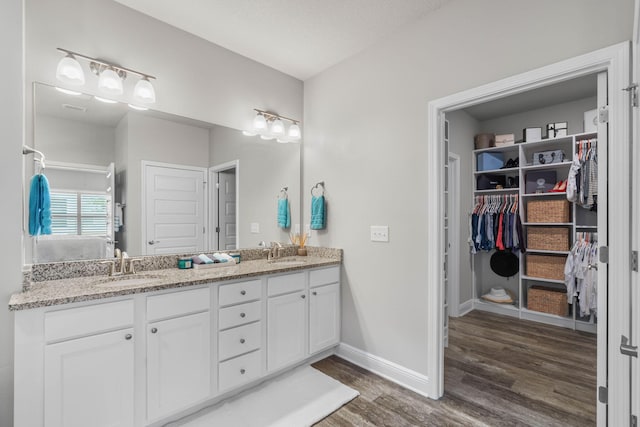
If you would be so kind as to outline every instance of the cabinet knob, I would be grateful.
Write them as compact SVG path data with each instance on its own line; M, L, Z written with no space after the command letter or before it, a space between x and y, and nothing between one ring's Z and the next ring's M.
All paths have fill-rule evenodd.
M240 374L244 375L246 371L244 370L246 369L241 369L240 372Z
M126 334L125 337L126 340L131 340L132 338L132 334Z
M241 338L240 341L241 344L244 344L245 343L245 339L243 338Z
M306 297L305 293L304 295L303 293L301 296L302 299L305 299Z
M244 313L240 313L240 317L242 318L246 317L246 314Z
M243 289L240 293L242 294L240 295L246 295L246 291L244 290Z
M151 332L155 334L156 332L157 334L158 329L154 327L154 328L151 329Z
M313 290L312 295L316 296L318 294L316 293L318 292L314 291Z

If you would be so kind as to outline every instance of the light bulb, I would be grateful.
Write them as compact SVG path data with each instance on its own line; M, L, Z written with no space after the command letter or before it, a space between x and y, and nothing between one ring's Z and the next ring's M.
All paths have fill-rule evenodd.
M271 134L275 136L281 136L285 134L285 129L284 124L281 119L275 119L271 125Z
M72 54L68 54L58 62L56 73L56 78L65 83L75 85L83 85L85 81L84 73L81 66Z
M146 103L155 103L156 99L155 91L153 86L146 76L138 81L134 88L134 92L133 94L134 98L141 102Z
M259 113L254 117L253 122L253 126L254 130L260 133L266 130L267 128L267 122L265 117L260 113Z
M121 95L123 92L123 84L122 80L118 74L111 68L107 68L102 71L99 78L98 85L99 89L106 93L113 95Z
M300 139L301 137L301 131L299 126L295 123L289 127L288 131L288 135L291 140L296 141Z

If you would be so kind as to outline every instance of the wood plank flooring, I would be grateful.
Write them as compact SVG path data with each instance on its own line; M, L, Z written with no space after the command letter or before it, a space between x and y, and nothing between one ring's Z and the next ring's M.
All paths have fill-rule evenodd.
M361 395L317 424L321 427L346 426L577 426L596 425L596 335L574 331L480 311L473 311L465 316L450 319L449 346L445 352L445 396L437 401L423 397L335 356L320 361L312 366L359 391Z

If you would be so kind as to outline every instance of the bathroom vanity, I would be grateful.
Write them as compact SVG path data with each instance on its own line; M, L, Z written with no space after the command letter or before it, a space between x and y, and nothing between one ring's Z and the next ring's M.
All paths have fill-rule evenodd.
M94 276L44 281L12 296L9 309L15 310L15 427L155 426L164 424L228 397L302 363L316 360L332 353L340 338L340 258L310 257L301 262L269 262L263 259L247 261L228 267L205 270L162 269L146 271L142 277L153 277L150 281L126 286L106 286Z

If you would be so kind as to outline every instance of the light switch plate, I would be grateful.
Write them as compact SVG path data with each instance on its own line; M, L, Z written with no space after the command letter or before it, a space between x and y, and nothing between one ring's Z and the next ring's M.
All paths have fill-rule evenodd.
M260 228L259 223L251 223L251 233L252 233L256 234L260 232Z
M389 227L387 226L370 226L370 229L371 241L384 242L388 242L389 240Z

